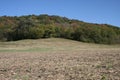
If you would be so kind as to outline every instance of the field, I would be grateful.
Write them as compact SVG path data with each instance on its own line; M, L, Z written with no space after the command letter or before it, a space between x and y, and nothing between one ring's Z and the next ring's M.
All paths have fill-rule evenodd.
M64 39L54 38L49 38L49 39L25 40L6 42L0 42L0 80L120 80L120 45L106 45L100 44L84 43L76 41Z

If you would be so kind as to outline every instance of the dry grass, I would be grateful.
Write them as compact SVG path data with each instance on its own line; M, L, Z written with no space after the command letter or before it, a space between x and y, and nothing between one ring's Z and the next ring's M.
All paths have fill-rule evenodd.
M11 42L0 42L0 80L120 80L120 45L107 45L91 44L74 41L65 39L60 39L52 38L50 39L30 40L26 40Z

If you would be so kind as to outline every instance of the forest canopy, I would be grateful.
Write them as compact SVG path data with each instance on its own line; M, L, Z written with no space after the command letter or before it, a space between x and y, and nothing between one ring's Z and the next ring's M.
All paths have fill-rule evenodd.
M19 16L1 16L0 19L0 41L13 41L25 39L33 39L48 38L52 37L59 38L65 38L79 41L86 42L96 43L109 44L120 44L120 28L118 27L106 24L97 24L89 23L77 20L71 19L65 18L67 17L62 17L54 15L48 15L45 14L41 15L35 15Z

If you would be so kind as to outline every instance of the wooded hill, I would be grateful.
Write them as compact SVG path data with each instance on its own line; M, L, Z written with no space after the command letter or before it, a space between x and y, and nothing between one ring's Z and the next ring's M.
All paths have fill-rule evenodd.
M13 16L15 17L7 16L1 16L0 19L0 41L12 41L24 39L31 39L48 38L52 37L59 38L65 38L79 41L86 42L98 43L109 44L119 44L120 42L120 28L118 27L106 24L99 24L87 23L82 21L71 19L65 18L67 17L62 17L53 15L51 16L47 15L43 14L45 15L37 15L19 16L21 17Z

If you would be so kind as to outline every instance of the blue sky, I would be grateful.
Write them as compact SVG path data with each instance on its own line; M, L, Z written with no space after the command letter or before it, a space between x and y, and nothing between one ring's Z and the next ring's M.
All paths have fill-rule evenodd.
M118 26L120 27L120 0L0 0L0 16L5 16L3 15L12 16L19 16L24 15L37 14L35 15L43 14L56 15L68 17L68 18L81 20L86 22L95 23L105 24L109 24L113 25Z

